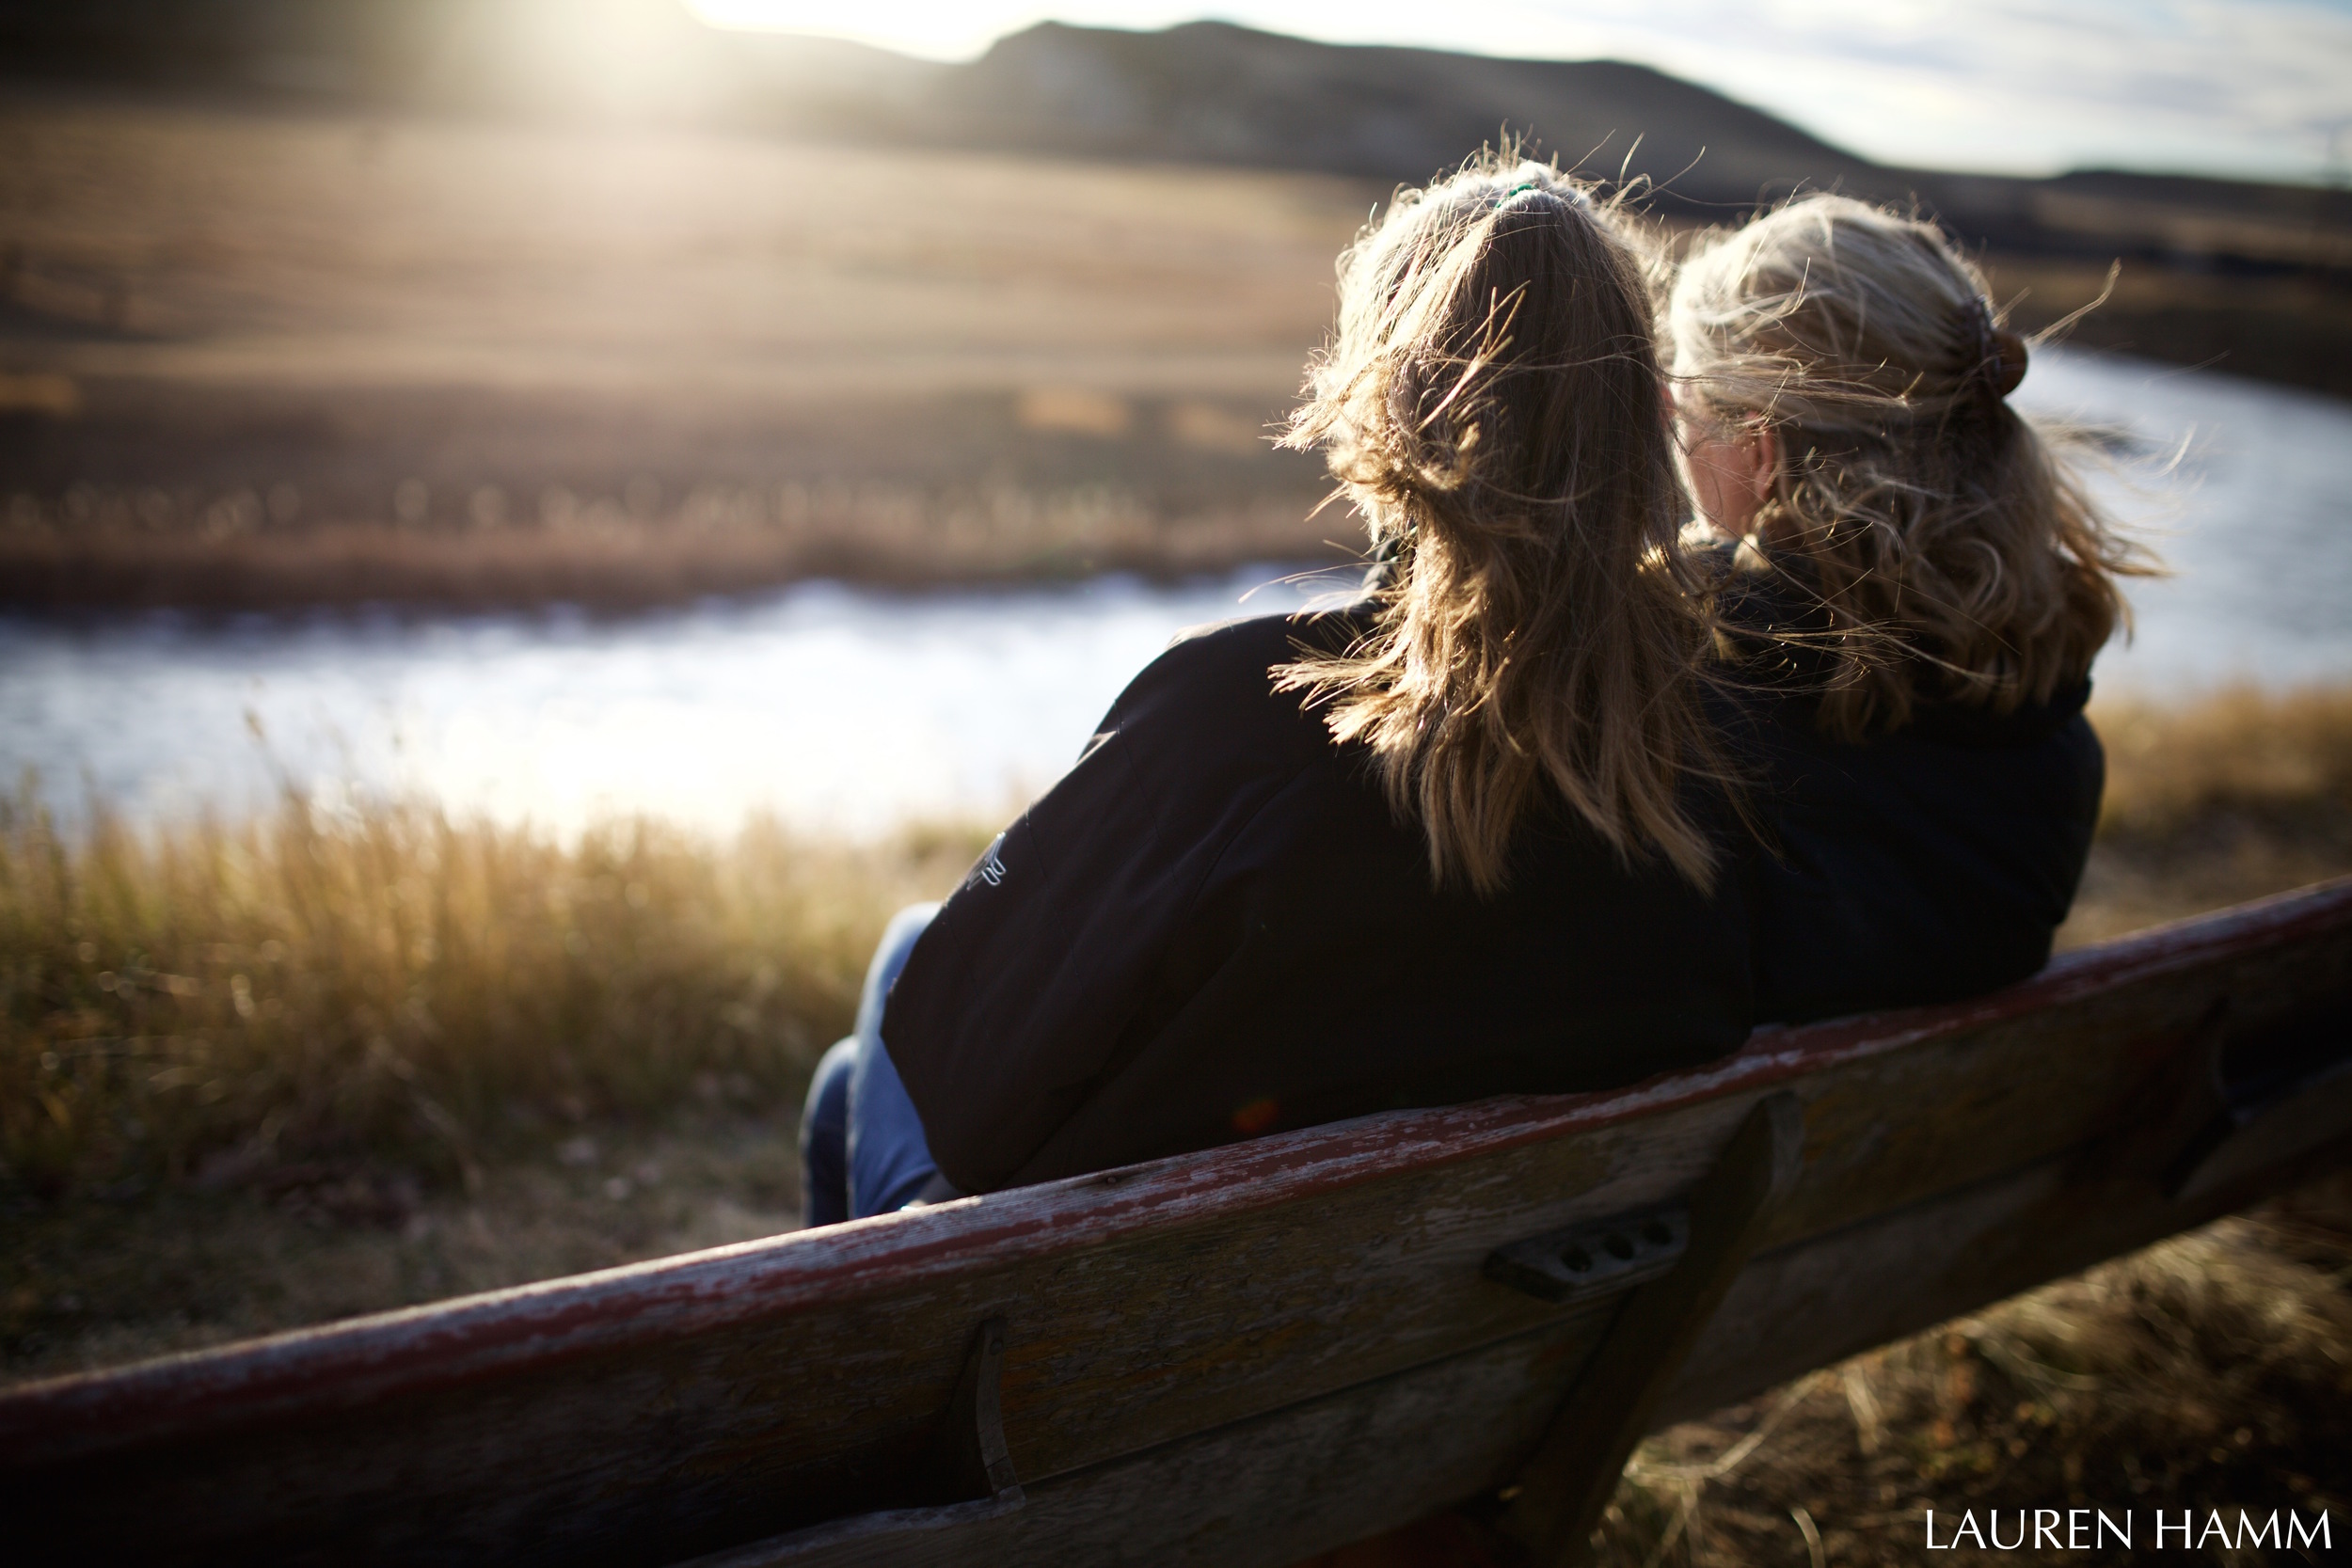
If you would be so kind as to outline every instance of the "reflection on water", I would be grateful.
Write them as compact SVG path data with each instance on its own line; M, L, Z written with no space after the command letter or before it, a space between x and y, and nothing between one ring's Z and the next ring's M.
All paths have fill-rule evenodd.
M811 826L866 832L914 816L1000 816L1066 767L1118 689L1182 626L1240 613L1287 610L1330 585L1274 584L1271 568L1172 590L1111 578L1074 587L910 596L811 584L751 602L607 623L564 614L440 618L246 620L223 629L156 615L75 626L0 619L0 768L40 770L51 799L70 804L87 784L132 816L152 820L209 807L235 814L266 800L278 773L330 795L349 783L427 790L455 807L568 828L602 811L644 809L721 830L763 807ZM2129 515L2161 526L2178 578L2136 586L2139 639L2102 657L2102 686L2165 693L2240 677L2276 684L2352 677L2352 624L2340 600L2352 587L2352 405L2321 397L2098 356L2044 353L2018 396L2032 408L2130 427L2155 450L2188 444L2178 471L2110 490Z
M2352 619L2344 601L2352 587L2352 404L2318 394L2112 356L2046 351L2038 355L2015 402L2031 411L2126 428L2145 449L2181 461L2169 474L2144 467L2099 488L2122 515L2148 528L2176 576L2130 585L2138 632L2130 646L2110 646L2096 668L2103 688L2163 694L2242 679L2275 686L2352 678Z
M811 825L864 832L915 816L1001 816L1062 772L1120 687L1184 626L1304 604L1313 590L1267 569L1171 591L1119 579L1015 593L891 595L810 583L761 600L605 623L567 614L413 620L246 621L209 631L161 616L89 630L0 621L0 764L40 768L52 799L70 805L84 776L128 816L155 819L213 803L235 813L268 798L274 769L331 796L346 780L424 790L455 807L568 828L609 810L644 810L723 830L760 807Z

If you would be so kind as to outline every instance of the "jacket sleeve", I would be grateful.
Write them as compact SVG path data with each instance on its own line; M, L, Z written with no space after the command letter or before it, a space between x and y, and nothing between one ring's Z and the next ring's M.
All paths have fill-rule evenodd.
M945 1176L969 1193L1003 1187L1135 1046L1126 1037L1159 983L1165 956L1184 935L1197 896L1224 846L1296 769L1279 712L1298 710L1269 694L1263 636L1211 635L1175 647L1147 669L1117 702L1077 765L996 840L920 939L886 1004L882 1037L922 1119L934 1160Z

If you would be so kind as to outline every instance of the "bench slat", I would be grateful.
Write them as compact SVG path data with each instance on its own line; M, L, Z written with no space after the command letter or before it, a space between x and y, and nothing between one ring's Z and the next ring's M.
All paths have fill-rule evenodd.
M1470 1493L1517 1464L1534 1442L1563 1391L1599 1337L1597 1324L1557 1326L1380 1379L1030 1487L1021 1512L967 1527L809 1554L757 1544L691 1564L691 1568L827 1568L852 1563L885 1568L993 1568L1015 1561L1026 1568L1087 1568L1120 1560L1224 1568L1281 1568L1335 1544L1408 1523Z

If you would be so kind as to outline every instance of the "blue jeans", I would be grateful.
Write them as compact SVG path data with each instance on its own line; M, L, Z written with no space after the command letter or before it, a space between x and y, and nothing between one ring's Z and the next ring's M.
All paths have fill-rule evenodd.
M820 1060L810 1085L800 1134L804 1223L812 1227L892 1212L937 1194L942 1182L927 1144L921 1122L888 1055L880 1033L884 1004L916 941L940 908L937 904L917 904L902 909L889 923L866 972L853 1034L834 1045Z

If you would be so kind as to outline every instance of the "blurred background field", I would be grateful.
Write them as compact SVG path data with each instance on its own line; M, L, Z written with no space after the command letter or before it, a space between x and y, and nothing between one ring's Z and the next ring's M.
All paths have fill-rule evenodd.
M2020 403L2106 432L2116 466L2099 483L2180 570L2134 589L2139 635L2103 656L2094 711L2111 758L2106 812L2069 944L2352 871L2352 30L2290 0L2262 0L2210 36L2108 5L1956 8L1967 41L2024 40L1974 76L1939 21L1862 8L1529 7L1470 24L1331 11L1315 40L1209 22L1142 33L1046 21L922 58L850 39L715 29L672 0L118 0L84 8L0 0L0 773L22 784L0 815L0 1379L30 1378L787 1229L797 1223L797 1100L817 1054L847 1027L868 945L894 907L946 891L1001 820L1065 767L1105 703L1178 626L1344 593L1359 562L1313 463L1268 442L1329 319L1333 256L1382 199L1508 132L1634 190L1665 245L1804 186L1831 185L1934 213L1982 258L2019 325L2039 330L2105 298L2036 356ZM2346 1505L2352 1198L2317 1188L1661 1436L1629 1472L1608 1543L1622 1562L1909 1561L1919 1508L2129 1495L2169 1507ZM2069 121L2090 162L2016 150L2032 99L2083 90ZM1649 62L1564 57L1570 22ZM1777 27L1827 62L1765 49Z
M1125 169L981 154L810 146L687 129L552 126L41 98L0 107L10 379L0 383L0 438L9 488L0 554L14 603L246 607L370 601L661 603L816 575L924 583L1134 567L1171 573L1315 552L1313 467L1264 440L1327 313L1330 264L1370 199L1341 181L1190 169Z

